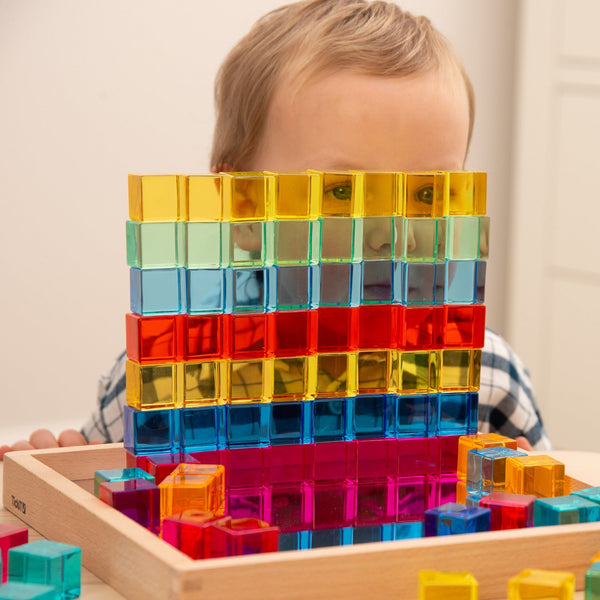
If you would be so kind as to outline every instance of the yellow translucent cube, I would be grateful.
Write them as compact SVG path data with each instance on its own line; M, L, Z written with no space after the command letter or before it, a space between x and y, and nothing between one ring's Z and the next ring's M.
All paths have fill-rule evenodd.
M403 188L403 180L404 174L400 172L379 172L369 171L367 172L362 172L362 208L361 215L365 217L389 216L393 216L397 215L400 209L399 193Z
M570 600L574 597L575 587L575 577L572 573L557 571L526 569L508 581L508 600Z
M287 357L275 358L273 361L273 382L272 401L283 401L309 399L314 397L315 389L315 378L311 377L311 373L309 369L309 356L298 356L296 357Z
M517 443L514 439L495 433L484 433L480 434L462 436L459 438L458 453L457 475L462 479L466 479L467 463L467 458L469 450L477 449L504 446L512 449L517 450Z
M401 212L402 216L410 218L423 217L443 217L445 209L445 184L446 180L445 173L441 172L406 172L404 179L404 186L401 196L402 200L401 205L402 209Z
M264 173L271 176L267 179L267 204L271 212L270 218L278 220L297 219L316 219L318 207L313 204L310 192L310 175L305 172L280 172L276 173L268 171Z
M203 222L220 221L222 218L222 199L221 195L222 185L222 179L220 175L195 175L186 178L187 196L187 220L191 222Z
M178 408L182 406L182 400L178 381L181 365L176 363L141 364L127 359L126 364L126 400L128 405L139 410Z
M387 350L371 350L367 351L359 351L357 357L358 394L375 394L395 392L395 389L390 389L390 380L393 367L393 363L391 351Z
M183 406L188 407L220 404L224 402L224 396L227 389L226 385L227 369L224 361L204 361L200 362L188 362L183 364Z
M470 376L469 387L470 391L478 391L480 387L481 363L482 353L481 349L475 349L471 351L471 355Z
M505 491L509 493L534 495L540 498L560 496L564 495L565 464L549 456L543 455L533 456L508 457L506 461L506 478Z
M267 180L272 177L260 172L232 172L228 173L221 173L222 181L222 207L223 211L222 216L223 220L240 221L250 221L265 220L267 216Z
M227 403L250 403L267 402L271 401L273 394L273 359L267 358L244 360L233 360L229 362L229 369Z
M465 571L461 572L444 572L429 570L420 570L418 577L418 600L477 600L478 596L478 583L471 573Z
M319 217L356 217L360 216L362 193L362 172L339 171L335 172L325 172L309 170L311 195L312 201L317 208Z
M447 212L448 215L485 215L486 209L486 196L487 174L483 172L448 172L446 180Z
M165 478L159 486L160 490L160 506L161 520L168 516L188 510L193 510L213 513L217 516L224 515L225 497L225 484L224 469L223 465L189 464L184 463L177 466L175 470Z
M317 372L315 397L321 398L346 397L356 395L357 385L357 357L355 353L325 353L316 355L316 364Z
M442 350L440 353L440 372L439 389L442 391L469 391L471 382L471 355L472 351L468 349L454 349L452 350Z
M185 177L177 175L129 175L128 179L129 197L129 216L132 221L149 222L181 221L186 220L186 184Z
M407 394L428 393L434 390L437 377L435 365L436 363L436 353L427 351L418 351L414 352L403 352L399 353L398 383L398 394Z

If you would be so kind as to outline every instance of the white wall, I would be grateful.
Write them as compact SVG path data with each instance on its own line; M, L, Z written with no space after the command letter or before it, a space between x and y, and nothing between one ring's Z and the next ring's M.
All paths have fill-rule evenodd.
M84 2L77 0L0 0L0 200L2 211L0 307L3 333L0 351L0 442L11 442L37 425L80 427L93 406L98 375L124 347L124 315L128 308L128 275L125 256L124 224L127 217L127 173L206 172L213 123L212 81L223 56L259 16L282 2L278 0L163 1L155 0ZM512 102L515 0L413 0L402 3L408 9L428 15L454 44L471 74L478 97L478 119L468 167L489 171L489 212L493 219L492 257L488 282L489 324L502 331L504 324L504 248Z

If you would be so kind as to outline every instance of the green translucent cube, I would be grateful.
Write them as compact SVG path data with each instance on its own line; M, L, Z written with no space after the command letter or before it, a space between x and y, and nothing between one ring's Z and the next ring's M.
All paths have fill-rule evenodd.
M264 221L248 221L246 222L233 222L230 224L229 247L229 262L231 266L264 266L267 254L267 245L265 239L266 229Z
M409 262L432 262L443 261L445 257L445 219L429 218L415 218L395 217L394 248L394 259Z
M127 248L127 262L129 266L148 269L155 268L183 267L184 261L185 231L182 222L147 222L127 221L126 226Z
M185 266L189 268L217 268L228 265L229 261L229 222L189 222L185 224L186 228L186 262Z
M320 249L320 258L321 262L351 262L354 260L359 260L362 253L362 220L349 218L337 217L319 218L321 244Z
M99 495L99 487L102 482L124 481L139 478L145 479L154 483L155 481L154 476L153 476L140 468L127 468L125 469L115 469L99 470L95 472L94 481L94 493L97 498Z
M272 244L267 243L266 265L302 264L313 264L319 261L320 229L316 221L304 220L284 220L282 221L270 221L266 223L266 237L267 241L273 240Z
M480 231L481 221L480 217L474 216L450 216L446 218L446 256L448 259L461 260L474 260L480 258Z
M394 219L390 216L376 216L372 217L364 217L362 220L362 256L363 260L390 260L393 258L394 238Z
M9 569L8 573L9 581L15 582L48 585L54 587L56 593L55 600L76 598L80 595L81 587L81 550L77 547L44 539L9 549Z
M55 600L57 596L55 588L51 586L35 584L30 584L13 582L9 582L0 586L0 600Z

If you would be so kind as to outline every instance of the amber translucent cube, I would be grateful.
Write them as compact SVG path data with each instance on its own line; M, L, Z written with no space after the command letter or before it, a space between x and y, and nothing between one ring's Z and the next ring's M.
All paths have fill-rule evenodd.
M183 404L179 392L180 363L141 364L127 359L126 364L126 396L127 404L139 410L173 408L178 408Z
M508 600L531 600L535 599L546 600L572 600L575 590L575 576L571 573L558 571L554 571L530 569L526 569L508 581Z
M503 446L517 450L517 443L514 439L495 433L483 433L485 434L468 435L459 437L458 454L457 474L460 479L466 479L467 465L467 458L469 450L501 446Z
M204 361L200 362L188 362L183 364L183 394L182 405L185 407L219 404L225 402L224 398L227 388L227 370L225 361Z
M446 180L447 210L447 215L485 215L486 211L486 196L487 174L482 172L448 172Z
M420 351L418 352L403 352L399 353L398 394L424 393L428 393L436 389L437 374L436 361L436 352Z
M365 217L386 217L398 214L399 208L399 190L403 190L403 180L404 174L400 172L362 172L362 209L361 214Z
M316 356L317 371L316 384L316 397L322 398L345 397L356 395L357 377L356 366L357 358L355 353L324 353Z
M160 504L161 520L168 516L188 510L194 510L213 513L219 516L224 514L225 494L225 484L224 467L220 465L196 464L184 464L179 465L174 471L163 480L159 486L160 490Z
M401 215L409 218L418 217L444 217L444 211L445 185L446 177L444 172L409 172L405 174L404 184L404 188L402 192Z
M186 178L187 196L187 221L196 222L221 221L222 217L222 201L221 196L222 184L220 175L195 175Z
M165 221L178 221L186 219L186 197L185 178L177 175L129 175L129 216L132 221L156 222Z
M395 392L395 389L390 389L390 383L392 378L393 362L392 352L388 350L372 350L368 351L358 351L357 360L358 394L379 394L391 392Z
M439 389L445 391L469 391L471 380L471 369L472 351L467 349L440 350L441 359L440 362L440 376Z
M478 584L473 575L467 572L442 572L430 570L419 570L418 595L418 600L477 600L478 596Z
M271 212L270 217L277 220L291 219L295 220L308 219L313 219L317 217L318 207L312 203L310 191L310 175L305 172L280 172L276 173L268 171L264 173L269 176L267 180L267 204Z
M222 173L222 186L223 220L240 221L250 221L265 220L267 216L267 179L272 177L259 172L248 172L240 173L232 172L230 173Z
M241 403L262 402L271 401L273 393L273 360L267 358L243 361L241 360L233 360L228 363L229 368L227 401L230 403Z
M318 209L318 215L322 217L360 217L360 208L362 193L362 173L346 171L326 172L309 170L311 186L311 200Z
M509 493L534 495L539 498L560 496L564 494L565 464L551 457L544 455L530 456L509 457L506 461L506 476L505 491Z
M309 369L310 357L306 356L299 356L295 357L287 357L275 358L273 362L273 386L272 401L283 401L309 399L314 397L316 384L316 369Z

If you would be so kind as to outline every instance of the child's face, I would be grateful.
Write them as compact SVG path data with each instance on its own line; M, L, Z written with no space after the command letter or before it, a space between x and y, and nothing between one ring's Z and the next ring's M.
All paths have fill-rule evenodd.
M442 70L402 77L382 77L344 71L313 77L297 89L285 82L276 90L266 122L265 132L255 156L248 166L249 170L296 171L315 169L326 171L346 170L399 171L462 170L468 146L469 108L464 81L456 69L448 67ZM389 255L392 236L391 229L375 225L364 234L364 243L369 245L368 251L372 257ZM324 237L322 241L323 250L333 255L341 244L334 236ZM408 241L410 251L431 241L412 236Z

